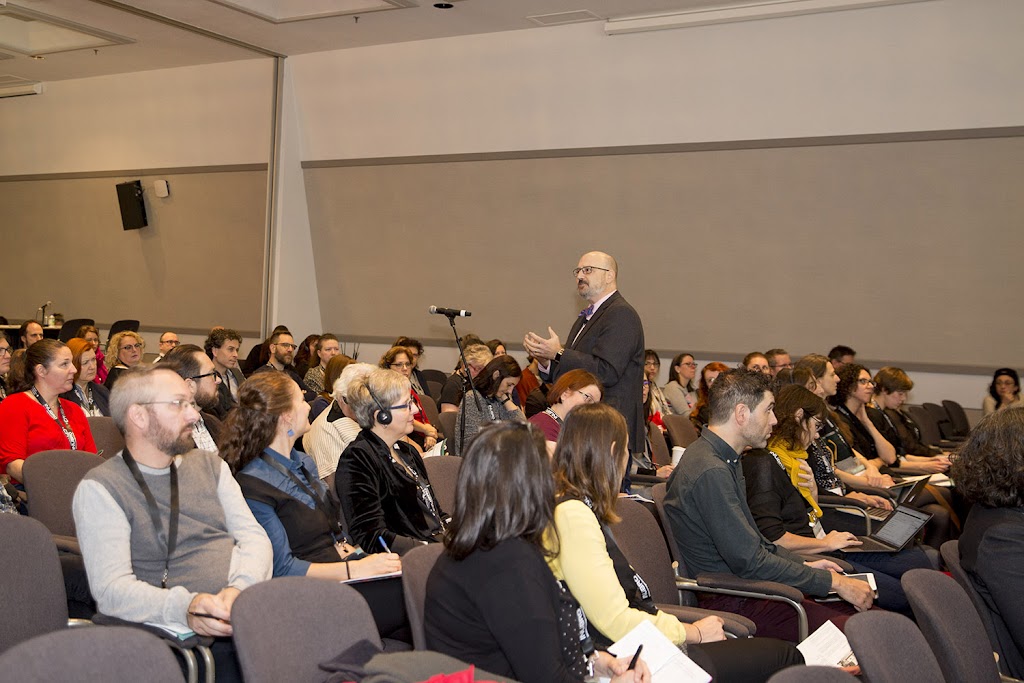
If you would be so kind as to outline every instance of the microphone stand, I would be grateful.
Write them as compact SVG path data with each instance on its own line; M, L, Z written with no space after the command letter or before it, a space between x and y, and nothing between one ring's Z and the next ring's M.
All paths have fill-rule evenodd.
M464 396L460 406L460 410L462 415L459 438L460 454L462 453L462 449L465 445L465 404L466 398L472 390L472 378L458 331L455 324L455 319L456 315L453 313L445 313L453 332L459 352L465 374L463 376L464 392ZM482 415L483 409L479 395L473 390L473 396L478 412Z

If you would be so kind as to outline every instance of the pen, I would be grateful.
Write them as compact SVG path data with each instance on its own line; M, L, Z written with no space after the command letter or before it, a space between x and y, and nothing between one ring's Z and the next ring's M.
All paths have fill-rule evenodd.
M635 667L640 655L643 648L642 642L638 647L634 655L631 660L629 665L628 670L633 670Z
M214 619L222 622L230 625L230 621L207 613L198 612L190 611L188 614L196 617Z
M386 552L390 554L392 552L384 540L382 535L378 535L378 539L381 545Z

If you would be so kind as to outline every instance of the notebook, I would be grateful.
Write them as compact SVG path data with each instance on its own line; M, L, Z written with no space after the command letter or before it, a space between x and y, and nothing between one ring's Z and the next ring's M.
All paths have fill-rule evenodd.
M869 536L863 536L857 537L863 542L860 546L844 548L842 552L847 554L865 552L897 552L903 549L916 535L931 518L931 514L900 504L889 516L884 523L880 526Z

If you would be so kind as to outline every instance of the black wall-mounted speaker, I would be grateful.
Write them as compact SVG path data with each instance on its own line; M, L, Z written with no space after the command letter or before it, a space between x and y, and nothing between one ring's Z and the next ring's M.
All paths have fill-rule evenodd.
M118 201L124 230L132 230L139 229L148 225L141 181L137 180L116 185Z

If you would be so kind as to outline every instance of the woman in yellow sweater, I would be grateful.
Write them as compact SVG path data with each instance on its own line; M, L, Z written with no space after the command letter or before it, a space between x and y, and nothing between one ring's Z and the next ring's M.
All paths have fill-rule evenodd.
M779 640L759 638L726 641L721 618L712 615L689 625L656 608L642 578L635 573L616 544L610 527L618 521L613 508L628 461L626 420L607 404L590 404L577 407L566 417L553 459L557 501L554 518L557 534L548 534L549 548L558 554L547 561L557 579L564 580L586 614L596 642L605 645L620 639L643 620L649 621L718 681L763 681L782 668L803 662L797 649Z

